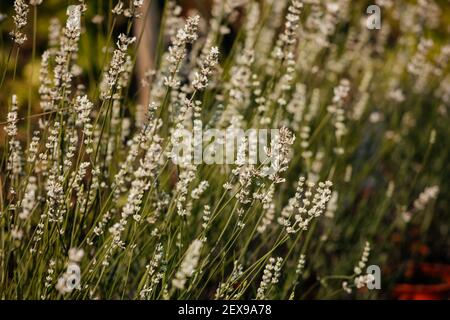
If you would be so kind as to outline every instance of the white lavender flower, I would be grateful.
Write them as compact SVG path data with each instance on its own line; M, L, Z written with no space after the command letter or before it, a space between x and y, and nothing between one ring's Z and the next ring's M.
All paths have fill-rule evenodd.
M107 72L105 73L103 81L104 85L104 88L102 88L102 98L105 99L110 98L113 93L120 89L120 86L118 86L118 82L122 73L127 71L127 51L129 46L135 42L136 38L134 37L128 37L124 34L120 34L118 38L117 44L117 49L114 50L112 58Z
M192 83L193 87L197 90L201 90L206 88L208 84L208 78L213 71L214 68L218 62L219 51L217 47L212 47L206 59L202 62L200 71L195 73L194 79Z
M42 55L41 63L39 75L40 85L39 89L40 101L40 105L43 111L49 111L53 109L52 98L52 88L51 86L53 81L50 77L49 70L49 63L51 51L49 50L45 50Z
M280 257L275 258L271 257L265 267L263 274L262 279L259 286L257 290L257 294L256 299L261 300L268 298L266 296L268 289L270 285L278 283L279 278L281 274L280 273L282 263L283 259Z
M286 16L285 28L282 34L280 34L279 38L272 52L272 56L278 59L287 59L292 61L292 55L297 39L296 34L299 27L301 9L303 8L302 2L297 0L292 0L292 1L288 8L288 12Z
M77 118L76 120L76 124L80 125L84 125L88 123L90 123L90 114L92 110L93 106L93 103L89 101L87 95L83 95L85 96L77 96L75 103L75 109Z
M275 189L275 185L271 184L267 192L267 193L262 195L261 199L263 210L263 216L260 223L257 228L257 232L261 234L263 234L267 229L273 221L275 217L275 205L273 199L274 201ZM258 198L258 197L254 195L254 198Z
M288 167L291 148L295 140L295 137L289 129L285 127L282 127L279 132L279 135L274 139L272 139L270 147L265 149L266 155L270 159L271 163L271 167L264 167L262 171L263 175L267 175L274 183L281 183L285 181L285 179L280 177L280 174L286 171Z
M4 128L9 138L8 145L9 143L9 154L7 164L7 170L11 171L13 175L18 175L22 170L22 148L20 142L17 138L18 130L17 126L18 120L18 107L17 96L13 94L12 99L12 105L10 110L7 115L7 123Z
M200 182L200 184L196 188L192 190L191 194L191 198L197 200L200 198L200 197L206 190L209 186L209 185L208 181L204 180Z
M28 4L23 0L14 0L14 11L15 13L13 17L15 28L10 34L13 40L16 44L20 46L27 40L27 36L21 31L27 24L27 17L29 10Z
M413 75L417 77L421 75L424 70L429 63L427 60L427 56L432 47L434 43L431 39L421 38L419 43L417 47L417 51L409 63L407 67L408 72Z
M201 249L204 243L200 240L196 239L191 243L186 252L182 262L179 269L175 275L175 277L172 281L172 285L178 289L184 289L186 281L191 277L192 277L195 272L199 261Z
M370 247L370 243L366 241L365 244L361 258L357 265L354 268L354 274L359 275L363 272L363 270L367 263L371 248Z
M301 254L297 263L296 271L294 272L298 275L301 275L303 272L305 265L306 261L305 258L306 258L304 254Z
M46 201L48 208L48 214L50 222L57 222L62 223L66 209L64 205L65 196L63 184L64 180L64 176L59 175L56 168L56 171L53 167L46 183L46 187L47 195Z
M7 117L7 123L4 129L9 137L15 137L17 134L18 111L17 99L17 95L13 95L11 100L12 104L10 112L8 112Z
M135 179L132 183L131 189L128 196L127 202L122 211L122 218L125 219L129 216L133 216L136 221L140 221L140 215L138 214L140 210L144 189L145 182L140 179Z
M161 243L158 243L156 246L154 255L150 261L146 266L146 282L141 290L139 294L141 299L146 299L150 297L151 293L153 293L155 288L160 282L164 275L164 271L161 268L161 261L163 258L164 249Z
M169 54L167 58L169 65L169 72L170 74L165 77L164 81L165 85L169 87L176 88L179 86L179 82L176 79L176 75L180 69L182 60L186 57L186 46L189 44L194 42L198 37L197 32L200 17L197 15L188 18L184 27L178 30L172 42L172 44L169 48Z
M73 76L71 72L71 63L73 59L75 59L78 48L78 43L81 32L81 17L82 9L81 5L73 5L68 7L66 14L68 16L65 27L62 31L62 35L60 38L60 47L55 58L56 65L54 69L54 87L51 94L53 101L59 101L68 95L70 92L71 83Z
M439 186L435 185L436 186L427 187L419 196L414 202L414 208L417 210L424 210L428 203L429 203L433 200L436 199L439 193Z
M47 298L47 291L52 285L52 281L53 283L56 261L53 259L51 259L49 263L49 266L46 273L45 281L44 285L45 291L41 296L41 299L44 300Z
M48 51L52 53L53 54L55 53L55 49L59 43L59 41L61 33L61 24L58 18L55 17L50 19L50 22L48 30L49 35L48 36L49 40L48 41L49 47Z
M334 90L334 94L332 102L332 105L328 106L327 110L332 116L333 122L335 129L335 134L339 144L342 138L347 132L347 128L345 124L345 113L343 107L346 100L349 95L350 89L350 82L346 79L342 79L339 84Z
M287 233L294 233L307 229L312 220L320 216L326 211L327 205L331 197L331 189L332 183L329 181L323 182L319 182L317 186L311 181L306 182L305 177L300 177L298 183L294 197L290 198L287 205L283 209L281 213L281 217L278 218L278 222L285 227Z
M175 187L175 192L177 212L179 216L185 216L190 214L186 207L186 203L188 192L189 184L195 179L196 165L188 165L183 168L179 175L179 180Z
M123 8L124 5L122 1L120 0L119 0L111 11L114 15L120 15L122 14L124 9Z
M209 222L211 218L211 209L209 205L205 205L203 210L202 221L203 221L202 226L203 229L207 229L209 224Z
M225 282L219 284L215 294L215 299L239 299L240 295L239 293L233 293L234 286L244 274L243 270L243 266L236 259L233 263L233 269L230 275Z
M19 218L25 220L29 218L37 202L37 192L38 190L37 181L36 177L32 176L30 176L26 187L24 196L21 202L21 210L22 210L19 214Z

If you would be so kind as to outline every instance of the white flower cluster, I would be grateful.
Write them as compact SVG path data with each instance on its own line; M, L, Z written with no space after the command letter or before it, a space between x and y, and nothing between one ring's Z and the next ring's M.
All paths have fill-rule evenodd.
M267 229L273 221L275 217L275 204L273 200L275 192L275 185L271 184L266 194L261 196L261 200L264 214L259 225L258 224L257 231L258 233L263 234ZM254 195L254 198L258 198L258 197Z
M38 189L36 177L32 176L30 176L25 190L25 193L21 202L22 211L19 214L19 218L25 220L29 218L36 204L36 193Z
M65 196L64 187L63 189L64 176L58 174L57 171L59 170L52 169L50 173L46 184L47 196L46 200L48 208L48 212L49 220L53 222L57 222L61 223L63 220L63 216L67 209L64 206Z
M76 124L79 125L83 125L90 122L90 114L92 110L93 104L93 103L89 101L87 95L83 95L85 96L78 96L76 97L75 106L75 112L76 110L77 114Z
M163 258L164 253L162 244L158 243L156 246L154 255L150 261L146 266L146 282L140 292L140 299L148 299L153 292L155 287L159 284L165 273L162 271L157 272L161 265L161 261Z
M128 196L127 202L122 211L122 218L125 219L131 215L136 221L139 221L141 217L138 213L139 213L141 207L142 199L145 189L144 190L145 184L144 180L139 179L135 179L132 183L130 192Z
M306 107L306 84L299 82L297 82L291 99L286 106L286 111L291 114L292 114L293 118L292 124L292 128L296 131L300 129L300 123L303 119Z
M206 190L209 186L209 185L208 181L204 180L200 182L200 184L196 188L191 191L191 198L197 200L200 198L200 197Z
M50 19L50 24L48 28L49 45L49 49L48 50L52 53L54 53L55 49L59 42L61 31L61 24L58 18L54 17Z
M53 101L58 101L62 99L70 93L71 83L73 75L71 67L71 61L75 59L78 48L78 44L81 32L81 21L82 5L73 5L68 7L67 12L68 17L66 22L66 26L63 30L63 34L60 38L60 47L56 54L55 60L56 64L54 70L54 88L52 89L51 96ZM49 106L44 104L44 107L48 108L52 108L52 105ZM41 75L45 77L45 72ZM44 88L44 93L46 92Z
M211 218L211 209L209 205L205 205L203 211L202 219L203 223L202 224L202 228L206 230L208 228L209 222ZM205 238L204 240L206 240Z
M267 291L270 285L278 283L281 273L280 274L282 264L284 259L280 257L275 258L271 257L265 267L263 274L262 279L259 286L257 290L257 294L256 299L261 300L265 299Z
M292 59L292 52L297 41L297 36L296 34L299 27L301 11L303 7L303 2L296 0L292 0L292 1L288 8L288 12L286 16L285 28L283 33L279 35L279 38L271 55L279 59Z
M123 12L124 11L123 7L124 5L122 1L120 0L119 0L111 11L114 15L121 15Z
M208 55L203 63L202 63L200 72L196 72L192 84L195 90L202 90L206 88L208 84L208 76L212 73L214 68L218 64L219 51L217 47L212 47Z
M39 74L39 78L40 84L39 89L40 101L40 105L43 111L50 111L52 108L52 87L51 89L52 80L49 74L49 62L51 53L50 49L43 52L41 59L41 64Z
M420 76L428 64L427 60L427 56L431 49L434 43L431 39L421 38L419 43L417 47L417 51L409 63L407 67L409 73L415 76Z
M130 7L124 9L124 3L120 0L119 0L112 10L110 11L115 15L122 15L127 18L140 18L142 15L141 9L143 5L144 1L145 0L139 0L129 1L130 5Z
M73 171L71 175L72 180L71 187L73 190L77 191L78 195L77 199L83 198L82 181L86 175L87 171L87 170L91 164L90 162L82 162L82 164L81 162L77 171Z
M178 289L184 289L186 282L188 278L192 277L196 270L200 256L200 252L203 245L203 241L196 239L191 243L186 252L183 260L181 264L179 269L175 275L175 277L172 281L173 286Z
M365 287L368 284L374 281L374 275L369 273L370 274L362 274L363 270L367 263L371 248L370 247L370 243L366 241L361 258L357 265L354 268L354 275L355 277L353 282L354 286L347 281L342 281L342 288L346 293L351 294L352 292L352 287L356 287L358 289Z
M270 148L265 148L265 154L270 158L271 162L271 166L263 168L263 175L267 174L270 180L277 184L281 183L285 181L285 179L280 177L280 173L282 173L287 170L290 158L291 147L295 140L295 136L287 127L282 127L279 131L279 135L274 139L272 139L271 143Z
M64 170L70 170L71 167L73 163L72 160L74 157L77 150L78 140L78 135L76 131L74 130L68 130L65 132L65 136L64 140L69 142L69 144L67 147L65 155L63 162L64 168Z
M14 13L13 19L15 27L14 29L10 34L14 42L19 46L23 44L27 40L27 36L21 31L27 24L27 17L29 10L28 4L23 0L14 0L14 9L15 15Z
M438 196L440 190L439 186L435 185L436 186L426 187L424 190L418 197L415 201L414 201L412 210L402 212L401 216L404 221L404 222L409 223L413 216L413 213L424 210L431 201L435 200Z
M136 134L133 138L128 141L129 150L126 159L121 163L119 171L114 178L114 185L116 189L115 195L117 198L121 191L122 192L128 191L125 186L127 175L133 167L132 165L138 155L139 151L139 145L142 139L142 135Z
M354 267L354 272L356 275L360 275L365 267L369 257L371 248L370 247L370 243L366 241L365 244L361 258L357 265L357 266Z
M176 75L180 69L182 60L186 57L186 46L191 43L193 43L198 38L197 31L200 18L197 14L196 16L188 18L184 27L178 30L176 36L174 37L172 45L169 48L169 54L167 58L169 65L169 69L170 75L166 76L164 80L165 85L172 88L177 88L179 85L179 81L176 80Z
M343 281L342 284L342 288L346 293L350 294L352 293L352 289L349 284L348 281Z
M183 24L184 24L184 20L181 16L183 8L179 5L178 5L176 0L168 0L166 3L166 19L165 34L169 37L167 38L171 38L176 35L177 30L181 28L182 28Z
M17 100L17 96L13 94L12 99L12 104L10 112L8 112L7 117L7 124L4 129L9 137L15 137L17 134L18 111Z
M153 142L150 146L147 146L147 151L145 154L144 159L141 158L140 165L134 173L134 178L131 184L131 189L129 193L127 203L122 211L122 217L119 230L121 232L126 222L127 217L132 215L135 220L139 221L141 217L139 214L143 193L148 189L149 185L147 178L153 175L153 171L157 168L158 161L160 154L160 141L159 136L155 135ZM139 143L141 143L138 139L130 152L129 157L130 163L129 163L132 168L132 161L137 157L139 150ZM123 171L121 170L116 177L121 185L125 183L122 176L127 174L127 171Z
M233 294L234 289L233 285L237 282L244 273L242 264L239 264L237 260L235 260L233 264L233 270L231 274L225 282L219 284L215 294L215 299L235 299L235 300L239 299L240 295L239 293Z
M275 72L280 72L281 76L274 89L272 94L270 95L271 100L277 103L281 107L285 107L288 102L287 93L291 90L295 75L297 61L296 60L296 54L297 32L299 27L301 10L303 6L302 2L297 0L293 0L287 11L284 33L280 34L274 49L273 48L272 57L276 60L281 60L283 69ZM275 61L268 62L273 65L276 65Z
M450 60L450 45L445 45L441 47L441 50L439 56L435 59L436 65L436 69L435 67L434 73L439 76L443 75Z
M118 38L117 44L117 49L114 50L110 65L103 81L102 96L103 99L109 99L113 93L120 89L120 86L116 86L120 77L122 73L127 71L127 54L128 46L134 43L136 39L135 37L128 37L124 34L120 34Z
M112 216L110 212L108 210L103 216L102 218L95 227L94 226L93 232L96 236L100 236L100 235L104 234L106 225L108 223ZM92 244L91 242L90 244ZM88 242L89 244L89 241Z
M9 138L8 145L9 143L9 154L7 164L7 170L11 171L13 175L18 175L22 170L22 148L20 142L16 137L18 132L17 126L18 118L18 111L17 96L13 94L12 99L12 104L10 112L8 112L7 117L7 124L4 128Z
M313 154L309 147L310 147L309 139L310 139L311 128L308 126L302 126L300 130L300 134L299 136L301 140L300 145L302 149L302 153L301 154L304 159L310 159L313 155Z
M28 150L27 159L28 163L34 163L36 159L39 149L40 140L39 131L34 131Z
M252 178L256 176L257 171L255 169L253 165L249 164L247 165L246 157L248 146L248 141L247 137L243 136L240 141L238 147L236 160L235 162L237 166L232 170L232 174L238 178L239 186L239 191L234 195L239 201L240 203L245 204L251 202L251 195L250 190L252 183ZM224 186L225 188L230 190L233 188L230 182L227 182Z
M439 186L435 185L436 186L427 187L419 196L414 202L414 208L417 210L424 210L428 203L437 198L440 189Z
M54 268L56 264L56 261L53 259L51 259L49 263L49 266L47 270L47 276L46 274L45 280L44 287L46 291L45 293L41 295L41 299L44 300L45 300L47 296L46 295L47 290L51 287L53 280L54 272L55 272Z
M177 213L181 216L185 216L190 214L185 204L187 199L188 191L190 183L195 179L196 175L196 166L188 164L181 169L179 176L179 180L175 187L176 197L176 201Z
M60 131L61 123L59 122L55 122L52 128L49 129L50 133L47 138L47 142L45 143L45 147L50 154L51 156L55 156L58 150L58 138ZM40 156L41 158L41 153Z
M76 125L82 126L83 130L84 138L83 142L86 146L86 153L89 154L93 152L93 146L92 148L93 140L93 126L91 123L90 114L93 107L93 103L88 100L87 94L83 96L77 96L75 104L75 111L77 112Z
M227 125L231 124L233 119L242 118L242 113L245 108L250 102L252 79L252 72L251 67L254 61L254 51L251 49L246 49L237 56L235 64L231 66L230 74L233 75L227 83L225 83L226 93L229 97L227 106L221 115L221 125ZM258 97L256 101L261 105L263 104L265 97ZM258 86L258 90L260 90Z
M302 230L307 230L309 224L313 219L318 217L324 213L331 198L331 191L332 183L329 181L323 182L319 182L317 186L311 181L306 182L305 177L299 177L295 195L289 199L288 204L283 209L280 216L277 221L286 228L287 233L296 233Z
M296 274L301 275L303 272L305 265L306 261L305 258L306 258L304 254L301 254L298 261L296 269Z
M347 133L347 129L345 123L345 112L343 107L346 100L349 95L350 91L350 82L346 79L342 79L339 84L334 90L334 94L332 102L332 105L327 107L327 111L332 115L333 119L333 124L335 128L335 134L339 144L342 137Z
M67 39L75 39L79 37L80 36L81 26L81 13L82 9L81 5L73 5L68 7L67 12L68 17L66 23L66 24L64 32ZM66 52L71 52L77 50L70 46L65 48Z
M356 288L359 289L364 287L368 284L374 281L374 275L370 274L366 274L364 275L360 275L356 277L354 281L355 285Z

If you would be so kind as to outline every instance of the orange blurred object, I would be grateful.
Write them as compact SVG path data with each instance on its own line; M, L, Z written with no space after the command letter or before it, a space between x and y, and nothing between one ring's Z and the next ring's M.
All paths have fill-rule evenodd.
M450 265L438 264L420 263L420 264L408 266L405 275L410 278L419 273L423 279L436 280L440 283L430 284L398 284L394 287L393 294L396 299L403 300L445 300L450 298Z

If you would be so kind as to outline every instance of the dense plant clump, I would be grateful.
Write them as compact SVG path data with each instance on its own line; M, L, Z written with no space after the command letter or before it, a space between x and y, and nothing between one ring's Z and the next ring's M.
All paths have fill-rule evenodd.
M149 70L138 70L146 24L141 22L154 18L152 1L111 1L103 7L91 1L71 1L63 15L58 5L57 17L49 17L52 2L18 0L0 16L1 45L0 90L2 144L0 148L0 299L276 299L388 297L398 270L408 260L437 256L444 259L448 230L449 154L450 59L448 3L430 0L406 1L376 0L382 12L381 29L367 27L366 1L334 0L215 0L201 8L182 9L174 0L165 0L149 54L153 65ZM174 150L184 142L182 132L221 132L231 129L276 129L279 135L262 150L271 163L245 161L252 151L250 136L237 139L234 163L196 162L190 154L177 155ZM381 269L381 289L375 290L367 285L377 279L366 270L372 264ZM198 142L206 152L213 139ZM145 91L148 101L137 98ZM224 156L213 152L212 158Z

